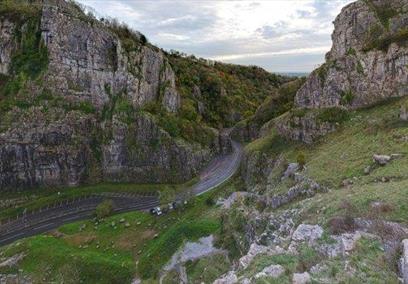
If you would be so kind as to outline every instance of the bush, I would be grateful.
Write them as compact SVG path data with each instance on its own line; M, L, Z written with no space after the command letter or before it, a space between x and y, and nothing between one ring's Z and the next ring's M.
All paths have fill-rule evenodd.
M301 170L303 169L306 163L306 158L304 153L302 152L300 152L297 156L297 163L298 163Z
M341 94L340 104L345 105L350 105L354 99L355 96L354 95L352 91L350 89L346 91L342 91Z
M338 107L330 107L332 108L327 108L319 110L319 112L316 118L322 122L335 123L341 123L347 121L349 117L348 111L346 109Z
M328 222L330 233L335 235L340 234L347 232L354 231L356 227L354 220L355 219L350 216L346 216L342 217L337 217L331 218Z
M97 218L101 219L109 216L112 214L114 207L113 201L111 200L106 200L102 202L97 206L95 211Z
M215 202L213 198L212 197L208 197L205 202L206 202L206 205L210 207L216 204L215 203Z

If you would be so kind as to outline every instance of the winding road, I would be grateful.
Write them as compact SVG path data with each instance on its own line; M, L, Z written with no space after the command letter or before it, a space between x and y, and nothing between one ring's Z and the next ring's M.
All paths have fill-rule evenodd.
M160 204L159 199L157 194L146 195L127 193L103 193L105 194L91 195L85 198L79 198L71 200L65 200L53 206L39 209L38 211L28 214L4 224L0 224L0 246L8 244L20 239L49 231L71 222L88 219L92 217L98 204L108 197L115 203L114 213L119 213L138 210L146 211ZM212 190L226 181L238 170L242 155L242 146L238 143L232 140L232 153L225 155L220 155L213 159L210 163L200 174L200 181L190 188L193 195L198 196Z

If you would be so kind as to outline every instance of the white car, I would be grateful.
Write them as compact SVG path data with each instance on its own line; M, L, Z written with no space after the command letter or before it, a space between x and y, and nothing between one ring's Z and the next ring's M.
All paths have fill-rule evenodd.
M153 215L157 215L158 216L162 215L162 212L160 207L155 207L150 210L150 211Z

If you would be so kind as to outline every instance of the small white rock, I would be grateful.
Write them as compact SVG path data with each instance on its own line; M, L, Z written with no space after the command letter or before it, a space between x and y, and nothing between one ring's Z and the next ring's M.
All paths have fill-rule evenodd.
M293 274L293 278L292 283L295 284L306 284L311 282L311 278L308 272L303 272L305 273L295 273Z

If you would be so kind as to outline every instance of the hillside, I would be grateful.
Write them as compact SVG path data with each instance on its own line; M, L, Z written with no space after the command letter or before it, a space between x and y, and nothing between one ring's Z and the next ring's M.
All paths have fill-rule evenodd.
M180 183L191 179L217 154L228 151L229 145L220 130L231 126L240 119L250 116L259 104L287 79L281 76L271 74L259 68L220 64L208 65L191 58L167 54L149 43L144 35L114 21L100 20L85 14L75 2L59 0L35 1L20 1L2 0L0 10L0 49L1 55L0 76L0 158L8 163L0 163L0 190L60 186L75 186L103 181L149 183Z

